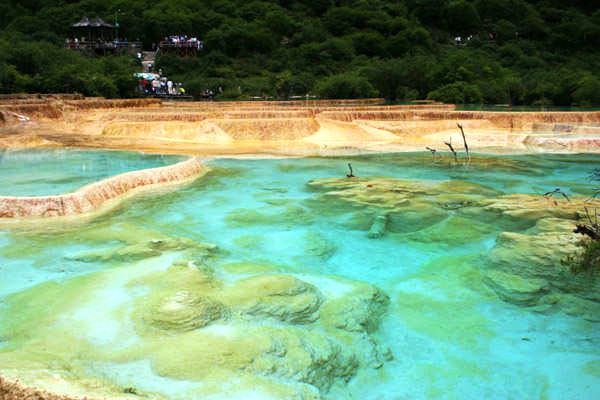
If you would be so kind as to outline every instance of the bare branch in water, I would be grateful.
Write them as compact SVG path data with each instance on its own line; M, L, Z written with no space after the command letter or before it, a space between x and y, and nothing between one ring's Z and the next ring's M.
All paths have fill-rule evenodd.
M546 197L552 196L554 194L561 194L566 200L570 202L570 200L568 196L558 188L557 188L553 191L551 191L544 194L543 196Z
M430 151L432 155L434 160L435 160L435 156L437 151L436 149L432 148L426 146L426 149Z
M470 154L464 131L462 125L458 123L457 124L458 128L462 131L461 132L464 143L465 148L468 158L469 162L471 159Z
M587 236L591 238L591 239L598 240L600 239L600 235L597 229L595 229L592 227L585 225L576 224L576 229L572 232L576 233L580 233Z
M449 148L452 153L453 153L455 161L457 161L457 154L452 145L451 140L451 136L449 142L444 142Z
M352 168L351 163L348 163L349 171L350 169L350 174L346 174L346 177L351 178L356 176L353 175L353 171Z

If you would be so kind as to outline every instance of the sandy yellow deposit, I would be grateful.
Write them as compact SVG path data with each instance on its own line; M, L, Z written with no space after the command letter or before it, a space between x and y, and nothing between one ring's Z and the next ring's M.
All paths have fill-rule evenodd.
M600 149L600 112L499 112L455 111L453 105L437 104L381 106L383 99L331 101L249 102L205 102L167 103L152 99L123 100L87 99L70 96L47 96L38 98L27 97L23 98L0 99L0 148L43 146L70 146L203 154L255 154L314 155L358 151L382 151L423 150L426 145L446 152L445 141L450 141L458 149L464 147L456 123L463 124L471 149L492 149L517 152L536 150L581 151L591 152Z
M138 372L148 363L156 379L169 379L169 386L203 399L334 399L338 389L367 368L378 380L385 364L399 358L403 370L422 372L404 378L428 383L460 381L464 375L480 375L487 382L489 371L464 360L445 360L455 369L419 369L378 335L385 314L395 314L404 328L420 333L419 342L406 341L406 348L424 346L424 337L449 343L454 355L491 345L495 333L478 304L493 304L498 300L533 313L563 313L589 324L600 321L600 285L582 275L572 279L560 260L576 251L574 224L584 218L583 209L600 207L600 202L577 193L568 202L533 194L505 193L492 187L459 179L435 180L375 176L352 178L315 178L305 182L312 196L295 205L292 195L265 184L262 195L279 209L276 213L237 208L222 218L226 228L268 224L291 225L329 215L347 214L340 224L375 240L387 237L397 243L442 251L484 241L500 227L504 227L480 258L467 254L439 256L389 288L324 272L284 271L275 264L240 261L223 263L227 250L220 245L183 235L187 220L164 221L168 235L135 220L100 220L75 232L78 241L112 245L63 255L63 259L81 266L101 264L109 268L57 282L51 280L6 296L2 306L13 318L0 328L0 339L9 338L12 346L0 353L0 399L72 400L80 397L122 399L171 397L122 386L90 370L87 360L100 370L131 363ZM457 111L453 105L437 104L382 106L383 99L332 101L164 103L154 99L115 100L87 99L74 95L25 96L0 97L0 149L67 146L189 154L190 159L165 167L125 173L86 186L69 194L44 197L0 197L0 221L53 217L63 218L94 212L138 191L188 183L200 177L218 185L219 175L235 174L235 168L216 167L212 172L202 164L202 157L227 155L250 156L274 155L283 156L330 155L434 149L447 152L446 141L462 152L464 144L456 123L463 125L470 148L477 152L600 152L600 112L491 112ZM2 255L11 260L46 247L72 245L74 234L68 226L63 234L43 236L14 230L15 239ZM317 231L308 232L300 238L307 257L318 267L336 251L336 245ZM523 164L478 154L468 162L472 172L497 169L516 172ZM234 237L232 248L260 249L261 236ZM417 398L438 398L445 390L426 383L428 394ZM442 170L457 167L448 155L433 166ZM88 310L98 313L98 324L85 317ZM591 360L588 369L597 375L597 361ZM426 295L417 291L415 281L427 288ZM135 337L132 343L121 343L121 337ZM76 327L87 336L77 336Z

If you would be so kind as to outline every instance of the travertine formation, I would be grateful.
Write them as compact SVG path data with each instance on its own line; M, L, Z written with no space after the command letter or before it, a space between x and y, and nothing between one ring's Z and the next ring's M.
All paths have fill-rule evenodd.
M80 238L108 243L110 247L65 254L63 260L90 267L97 263L114 267L58 282L51 281L6 297L2 310L11 316L0 329L0 338L12 344L0 354L0 399L64 400L109 397L113 399L164 398L152 389L126 387L104 376L104 368L146 362L152 377L183 385L191 397L217 399L276 399L315 400L327 397L330 389L353 378L360 370L378 369L394 356L375 334L390 302L387 294L370 284L327 275L288 273L275 266L240 261L223 265L218 258L227 252L212 244L147 230L136 224L120 222L108 228L99 224L77 233ZM463 147L456 123L462 123L472 149L500 147L516 152L530 146L567 150L600 150L600 113L502 113L455 111L452 105L379 106L380 100L165 104L157 100L107 100L65 96L0 98L0 147L72 146L219 154L270 153L300 155L365 150L445 149L444 140ZM235 210L223 219L230 228L272 223L294 225L320 214L344 215L339 225L364 232L365 240L391 239L439 251L495 239L484 256L476 258L481 267L467 273L474 290L538 313L563 312L593 322L600 321L600 283L584 274L573 274L562 261L577 250L578 237L572 232L585 207L600 207L600 202L585 202L583 196L572 196L571 201L521 194L507 195L494 188L457 179L445 181L410 180L385 177L316 179L306 184L315 194L301 205L287 205L279 215L244 209ZM208 171L196 158L171 166L122 174L58 197L0 197L0 218L65 216L91 212L145 188L188 182ZM473 335L492 335L476 314L455 314L455 308L464 303L428 298L419 293L400 292L395 304L408 327L463 346L476 346ZM304 263L320 263L334 255L337 246L315 231L304 236ZM529 168L510 160L473 156L468 165L470 170ZM464 279L441 260L424 268L452 279ZM448 314L445 326L424 325L423 315ZM29 243L16 242L12 251L19 257ZM447 156L439 162L440 168L459 165ZM251 238L237 238L239 245L253 246ZM42 387L68 396L39 391L26 385ZM545 173L531 166L527 173L533 177Z
M379 369L394 356L375 336L381 318L388 308L389 297L374 285L333 276L285 273L272 266L243 262L214 266L221 251L217 246L183 238L171 237L125 224L112 229L87 232L95 238L118 240L124 244L102 261L120 266L127 262L127 268L115 268L72 279L63 284L52 282L42 287L34 287L7 298L7 313L18 313L21 317L12 319L0 328L0 335L16 344L10 350L0 352L0 373L10 379L0 381L0 389L7 400L17 399L19 395L38 392L15 383L10 377L20 377L57 393L86 394L93 398L108 396L112 399L129 399L131 393L150 398L166 398L160 394L137 388L123 387L90 373L91 366L106 363L150 362L152 372L163 379L187 382L190 398L246 399L249 392L262 399L319 400L333 385L349 380L361 369ZM123 290L136 293L125 300L107 301L105 293L117 293ZM160 255L177 253L180 257L166 268L160 262ZM38 398L52 400L73 398L43 392ZM82 264L98 260L93 254L75 256ZM101 344L94 345L99 321L103 338ZM70 371L65 372L57 361L55 354L60 354ZM113 336L102 327L116 325L118 334ZM105 309L102 320L90 310ZM40 339L49 336L55 339L46 344Z
M573 233L576 222L585 223L585 207L592 209L600 207L600 201L581 196L572 196L570 200L548 198L540 195L518 194L505 195L487 186L461 181L417 181L380 177L367 178L339 178L319 179L309 182L309 186L320 192L321 199L337 212L356 210L353 217L347 220L348 228L366 230L368 238L375 239L387 234L398 235L402 241L414 241L423 245L430 243L433 247L460 245L481 241L495 232L498 226L507 226L513 229L498 233L495 243L481 264L484 282L502 299L517 305L531 307L538 312L560 310L593 321L600 321L600 282L585 272L574 274L565 260L579 251L576 243L584 237ZM484 167L486 158L473 159Z
M425 104L382 106L384 99L257 102L218 102L162 103L155 99L126 100L80 99L55 97L43 98L0 99L0 111L5 110L0 122L4 127L0 136L0 147L22 147L42 145L117 148L173 152L222 154L269 153L302 155L311 154L333 154L337 151L384 150L390 151L411 149L423 150L425 145L446 151L445 141L450 141L458 148L462 148L462 138L456 126L457 121L463 124L471 149L501 148L507 151L523 151L531 147L551 148L559 151L584 149L592 152L600 148L600 112L501 112L455 111L453 105ZM32 119L24 122L13 118L7 112L12 112Z
M48 217L55 216L66 216L91 212L101 207L108 201L129 194L161 184L181 183L200 176L207 172L207 167L203 166L197 158L190 159L170 166L123 173L86 186L72 193L54 196L34 197L16 197L0 196L0 218Z

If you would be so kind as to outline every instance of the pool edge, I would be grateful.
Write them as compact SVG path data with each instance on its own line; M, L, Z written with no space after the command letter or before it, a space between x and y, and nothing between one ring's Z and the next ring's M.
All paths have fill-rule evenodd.
M87 185L72 193L46 196L32 197L0 196L0 220L16 220L34 218L63 217L90 213L101 209L107 203L147 189L152 189L171 184L185 184L207 173L209 168L203 165L197 157L192 158L169 166L132 171L116 175Z

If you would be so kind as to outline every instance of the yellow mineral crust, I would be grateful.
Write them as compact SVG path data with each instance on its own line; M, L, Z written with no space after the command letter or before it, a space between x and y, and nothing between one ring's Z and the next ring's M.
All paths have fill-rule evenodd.
M456 124L463 124L470 149L501 149L508 152L521 152L537 148L564 151L596 151L600 149L600 112L505 112L455 111L454 105L443 104L383 105L383 99L258 102L214 102L164 103L156 99L112 100L63 96L0 99L0 148L43 146L69 146L126 149L194 154L227 154L268 153L297 155L326 154L339 152L424 150L425 146L446 150L444 141L451 141L458 150L462 150L462 138Z
M526 194L506 194L479 184L454 180L446 181L407 180L385 177L316 179L308 183L332 210L358 214L357 219L350 221L365 221L352 227L367 230L369 238L377 238L386 234L397 235L403 241L412 241L420 246L459 245L476 242L488 237L500 226L512 229L498 232L496 242L480 263L485 281L502 299L518 305L537 307L541 311L557 308L593 321L600 320L600 283L584 273L572 274L566 258L578 252L577 243L584 237L573 232L576 223L588 223L584 209L600 208L600 200L578 195L566 198Z
M92 212L98 209L110 201L127 195L131 195L142 190L160 186L166 184L178 184L187 182L205 174L209 170L196 157L170 166L123 173L85 186L70 194L40 197L18 197L0 196L0 218L12 219L17 218L68 216Z
M160 268L161 257L159 253L152 258L134 261L125 268L118 267L73 279L64 284L53 283L43 284L8 297L5 313L16 316L9 325L0 328L0 335L15 343L0 352L0 374L5 377L22 378L23 383L70 395L83 393L92 397L127 398L124 388L89 374L89 363L112 363L149 362L152 372L163 378L187 382L197 385L188 393L199 398L240 399L319 399L333 384L351 379L360 368L377 368L392 357L388 349L378 344L373 335L390 302L388 296L373 285L330 276L285 274L264 266L252 267L243 263L210 267L203 262L180 259L167 268ZM115 336L94 345L96 321L87 319L89 307L95 308L103 305L103 324L119 324ZM105 294L123 292L138 293L137 297L112 306L106 303ZM9 393L20 393L27 389L5 380ZM135 393L153 398L163 398L159 393L144 391L138 388ZM210 253L219 250L208 244L198 243L196 247ZM45 338L49 336L57 338L49 343ZM57 395L48 399L69 399Z

